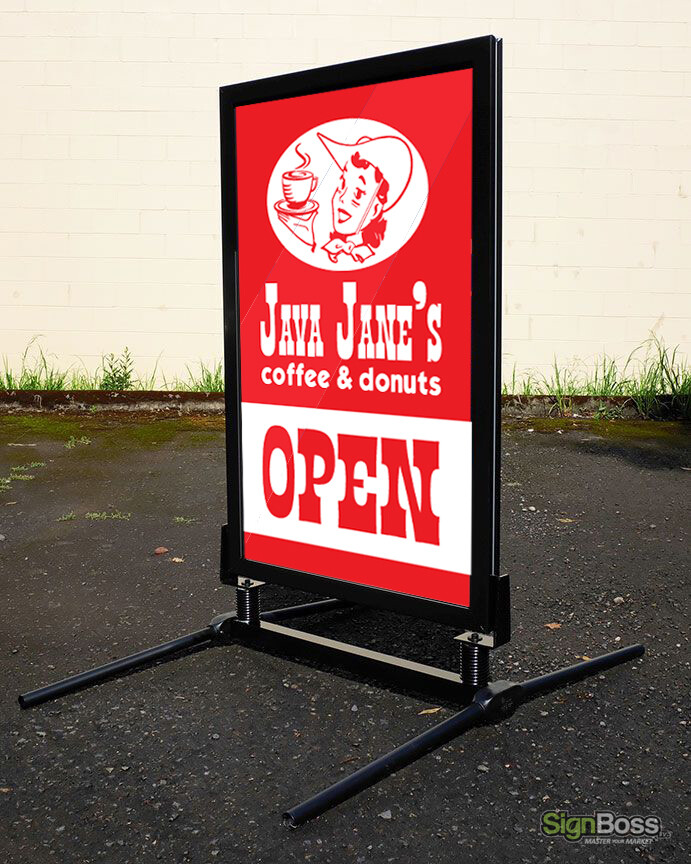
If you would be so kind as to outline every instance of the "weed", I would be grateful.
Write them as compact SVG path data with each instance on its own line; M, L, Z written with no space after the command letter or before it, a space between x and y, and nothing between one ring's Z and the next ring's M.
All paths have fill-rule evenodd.
M175 516L173 519L174 523L179 524L192 524L197 522L199 520L195 517Z
M22 356L19 375L14 374L9 368L7 358L3 358L3 370L0 374L0 388L11 390L64 390L67 377L67 373L56 368L48 359L40 346L36 346L37 354L32 358L30 354L39 337L34 337L29 343Z
M515 362L511 374L510 384L504 383L502 387L502 395L511 396L522 398L528 398L538 394L537 384L532 372L528 371L522 376L518 376Z
M104 511L96 512L88 512L84 515L86 519L92 521L104 521L108 520L123 521L129 521L131 517L131 513L124 513L118 510L108 512Z
M131 517L131 513L129 512L125 513L118 510L110 512L110 519L114 520L123 521L129 521Z
M70 436L68 440L65 445L65 449L73 449L79 445L90 445L92 440L85 436L82 436L78 438L74 436Z
M81 370L70 370L69 389L74 390L96 390L100 389L101 380L98 372L91 374L84 366Z
M583 395L590 395L595 397L610 398L625 395L627 380L624 376L626 369L620 371L615 359L603 354L602 358L596 358L591 376L584 379L582 386Z
M630 380L628 394L642 417L649 419L656 419L668 416L679 416L685 419L691 419L691 369L686 362L677 358L678 348L668 349L658 337L653 336L631 354L626 365L633 363L637 365L637 376ZM645 348L645 356L641 361L637 356Z
M159 376L158 370L158 366L160 358L160 354L150 375L143 375L137 379L137 389L145 391L153 391L157 389L157 380Z
M47 464L43 461L31 461L29 463L11 466L9 476L5 477L0 477L0 492L10 491L11 485L14 481L34 481L35 475L29 472L38 468L45 468Z
M653 336L630 354L625 363L620 366L615 359L605 355L596 359L591 371L579 372L575 366L561 367L554 359L549 375L542 375L540 385L530 370L522 377L518 376L514 365L510 380L503 388L505 395L523 396L543 394L553 396L555 411L562 416L570 412L572 396L581 395L599 399L623 398L631 401L642 418L655 419L678 417L689 419L691 415L691 368L679 355L678 348L668 349L657 336ZM602 401L596 410L596 416L609 419L620 416L621 408L606 407Z
M623 413L621 407L615 405L607 404L606 402L600 401L596 408L593 416L598 420L612 420L621 418Z
M578 381L573 371L569 369L560 369L555 356L553 360L551 377L542 376L543 388L542 392L553 397L555 401L555 406L559 415L563 416L571 410L571 397L577 394L579 387Z
M174 379L173 385L173 389L183 391L213 393L220 393L224 392L224 376L222 363L218 362L211 366L207 366L203 361L199 361L199 373L195 372L187 365L188 380L184 381L178 378Z
M513 395L517 395L517 372L516 365L514 362L512 369L510 384L505 381L502 385L502 395L505 396Z
M124 391L132 389L134 385L134 381L133 360L127 347L125 347L121 355L117 356L112 353L104 356L102 360L102 375L100 383L100 389L112 391Z
M552 396L555 411L562 415L570 413L573 396L582 395L598 400L622 397L631 401L642 418L691 417L691 368L681 356L678 348L667 348L659 337L653 336L632 352L623 364L605 354L595 359L589 369L580 368L575 364L560 367L555 358L548 374L538 374L529 369L519 374L514 363L510 376L502 388L502 393L519 399L542 395ZM219 362L207 364L201 360L195 368L188 367L186 380L176 377L169 382L159 371L159 360L150 375L135 376L133 359L127 347L120 355L107 354L102 357L101 367L93 374L85 368L60 370L36 343L39 337L33 337L22 356L18 373L10 369L7 358L3 359L4 368L0 372L0 390L91 390L96 389L109 390L156 389L157 381L162 381L163 389L193 392L222 393L224 389L223 365ZM602 405L595 410L598 417L609 417L609 410ZM89 440L73 438L66 446L70 449Z

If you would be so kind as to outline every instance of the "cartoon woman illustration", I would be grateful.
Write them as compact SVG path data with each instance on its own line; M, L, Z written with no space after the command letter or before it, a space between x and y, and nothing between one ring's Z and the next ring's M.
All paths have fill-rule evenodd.
M317 132L319 139L341 171L340 180L332 201L334 231L330 235L330 240L323 247L332 263L337 263L340 255L350 255L355 262L361 263L374 255L385 234L387 224L384 215L398 203L410 183L413 161L409 145L399 137L385 136L376 138L362 137L354 144L340 143Z

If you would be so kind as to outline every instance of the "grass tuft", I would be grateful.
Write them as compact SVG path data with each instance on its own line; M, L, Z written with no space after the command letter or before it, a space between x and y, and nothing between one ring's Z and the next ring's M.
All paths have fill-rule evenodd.
M100 389L110 391L125 391L133 389L135 383L134 378L134 364L128 348L126 346L120 356L109 354L102 358Z
M669 349L657 336L653 336L631 353L623 365L619 365L615 359L605 355L597 359L592 369L579 372L577 367L560 367L555 357L550 373L539 378L531 370L519 377L514 366L510 381L504 385L502 392L518 398L539 395L552 396L557 413L563 416L571 412L571 399L575 396L587 396L602 400L622 397L631 401L642 418L648 419L691 418L691 367L679 355L678 348ZM596 416L612 418L617 415L617 410L603 403L596 410Z
M177 391L213 393L220 393L224 392L224 378L223 367L221 361L208 367L203 361L199 361L199 371L195 372L187 365L188 376L187 380L175 378L170 389Z
M51 362L37 341L38 337L34 337L29 343L21 358L19 372L10 369L7 358L3 357L3 368L0 372L0 390L58 390L151 391L159 389L191 392L222 393L224 389L223 363L218 362L208 365L200 360L198 370L187 367L188 379L176 377L169 382L159 371L159 357L150 373L137 375L134 368L134 361L127 346L120 354L111 353L102 355L100 365L93 374L83 365L61 370Z
M83 365L76 368L71 366L64 370L59 369L49 358L37 342L38 337L34 337L29 343L22 356L18 373L11 370L6 357L3 358L3 367L0 373L0 390L49 390L53 391L76 390L94 390L123 391L135 389L155 389L155 382L157 375L157 362L151 375L137 378L134 369L134 361L127 347L118 355L111 353L102 355L100 365L94 373L90 373Z
M548 374L538 374L531 370L518 374L515 364L501 392L519 399L543 396L552 397L556 412L563 415L571 412L573 396L589 396L598 401L621 397L630 400L641 417L651 419L679 417L687 419L691 418L691 369L677 347L668 349L658 337L653 336L631 353L623 364L603 353L589 369L560 365L555 358ZM18 373L10 369L6 357L0 372L0 390L156 390L158 382L162 382L162 389L191 392L224 393L224 375L222 362L207 364L201 360L196 368L187 367L187 378L176 377L169 382L158 370L158 360L151 375L136 376L134 369L134 361L127 347L118 355L112 353L103 355L98 370L91 375L86 368L61 370L46 356L34 336L23 353ZM603 401L595 412L597 417L613 417L620 411ZM71 438L66 445L68 449L91 442L86 439Z
M57 369L48 359L39 344L36 348L36 355L32 358L30 354L36 342L38 337L34 337L29 343L22 356L20 372L16 373L9 369L7 359L3 357L3 369L0 373L0 389L15 390L35 390L58 391L66 389L68 373Z
M104 521L108 520L123 521L129 521L131 517L131 513L124 513L118 510L113 511L104 511L88 512L84 515L86 519L92 521Z
M38 468L42 468L46 467L46 463L42 461L33 461L28 463L19 465L11 466L9 476L4 477L0 477L0 493L8 492L11 488L14 481L32 481L36 479L34 474L28 472Z
M14 466L10 469L12 473L19 473L26 472L32 469L46 466L45 462L35 461L24 465Z
M90 445L92 440L85 436L82 436L78 438L74 436L71 436L65 444L65 449L73 449L80 445Z

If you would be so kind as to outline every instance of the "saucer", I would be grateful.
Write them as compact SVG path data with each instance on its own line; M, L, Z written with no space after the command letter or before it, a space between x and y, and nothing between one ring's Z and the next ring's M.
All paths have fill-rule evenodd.
M299 208L291 207L284 198L273 205L278 212L292 215L301 216L309 215L317 210L319 205L315 200L309 200Z

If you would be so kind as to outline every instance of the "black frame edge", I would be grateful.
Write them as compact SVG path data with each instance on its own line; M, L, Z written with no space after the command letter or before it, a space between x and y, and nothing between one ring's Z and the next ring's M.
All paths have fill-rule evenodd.
M221 581L233 585L242 576L448 624L460 628L492 633L497 615L505 621L509 610L498 610L493 599L506 593L493 591L492 580L498 573L499 536L498 531L499 486L498 476L500 388L501 246L501 42L491 35L462 41L220 87L221 137L221 188L222 222L228 525L224 530ZM468 608L451 604L243 559L239 325L238 244L235 133L235 108L242 105L461 69L473 68L473 164L472 355L488 356L487 339L494 343L490 366L471 361L471 401L473 478L471 595ZM491 292L490 302L484 301L480 291ZM483 155L482 144L488 142L490 152Z

